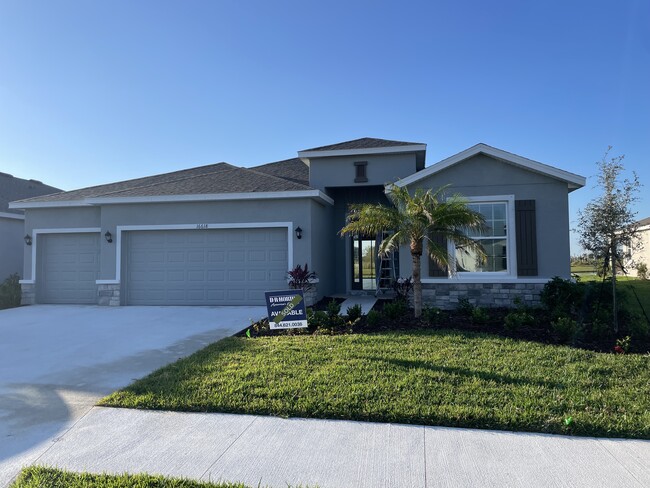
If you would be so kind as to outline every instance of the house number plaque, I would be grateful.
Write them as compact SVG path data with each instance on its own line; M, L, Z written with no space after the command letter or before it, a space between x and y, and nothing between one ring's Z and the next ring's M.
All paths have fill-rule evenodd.
M208 229L208 224L196 224L196 229Z

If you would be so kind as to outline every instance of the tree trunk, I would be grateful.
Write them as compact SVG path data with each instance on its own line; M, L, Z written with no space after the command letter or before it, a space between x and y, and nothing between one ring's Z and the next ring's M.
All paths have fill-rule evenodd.
M613 327L615 335L619 334L618 333L618 316L617 311L616 288L616 255L615 251L616 249L616 245L615 240L611 251L612 280L612 303L613 323Z
M410 248L411 248L412 264L413 292L414 310L415 318L420 318L422 311L422 294L421 271L421 266L422 244L412 242Z

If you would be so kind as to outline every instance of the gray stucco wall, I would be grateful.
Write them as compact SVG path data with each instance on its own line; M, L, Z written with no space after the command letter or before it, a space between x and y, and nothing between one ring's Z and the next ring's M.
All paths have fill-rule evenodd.
M467 196L514 195L516 200L536 200L536 215L538 276L529 278L550 278L554 276L570 277L570 254L568 200L568 188L566 183L495 159L481 154L443 170L410 186L412 190L418 188L435 189L447 184L451 185L447 193L458 193ZM411 273L411 257L406 247L401 253L402 275L406 276ZM422 278L428 278L428 259L423 255Z
M310 186L323 190L328 187L341 187L382 185L410 175L416 172L416 154L409 154L368 155L354 156L314 158L310 160ZM355 183L355 167L354 162L367 161L367 175L368 181L363 183Z
M311 262L309 262L310 268L316 271L319 281L317 288L318 292L318 298L334 293L335 280L335 269L338 264L335 264L332 242L336 237L331 234L333 211L333 207L330 205L324 206L312 201L311 206L311 221L308 228L303 225L300 226L305 230L303 240L309 233L311 240ZM299 262L295 264L305 264Z
M331 287L331 272L325 239L332 206L307 199L277 199L273 200L254 200L210 202L196 202L106 205L101 207L85 207L46 209L29 209L26 213L26 231L32 233L34 229L100 228L102 235L108 230L113 234L113 242L109 243L104 239L100 239L100 280L116 280L117 227L126 225L221 224L291 222L294 228L300 226L303 230L303 238L298 241L292 229L293 265L308 263L319 272L324 287ZM33 279L31 273L32 249L26 245L24 275L26 279ZM125 253L124 242L121 254Z
M27 247L24 241L24 222L23 220L0 217L0 283L6 279L9 275L16 273L23 276L23 248Z
M256 200L209 202L194 202L147 204L108 205L102 206L101 217L102 234L108 230L116 237L118 225L157 225L180 224L254 223L271 222L291 222L305 230L311 226L310 202L306 199L287 199L285 200ZM102 240L100 279L105 280L115 279L116 241L110 244ZM294 264L311 262L311 232L305 232L304 237L299 240L292 234L294 250Z

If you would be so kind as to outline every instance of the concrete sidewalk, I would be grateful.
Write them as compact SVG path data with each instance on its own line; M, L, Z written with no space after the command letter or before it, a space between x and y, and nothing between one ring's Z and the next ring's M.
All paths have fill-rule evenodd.
M289 484L328 487L505 487L555 486L574 487L635 487L650 486L650 441L584 438L522 433L327 420L295 419L241 415L159 412L94 407L36 460L35 464L52 465L76 471L107 472L143 472L215 481L239 481L254 486L285 487Z

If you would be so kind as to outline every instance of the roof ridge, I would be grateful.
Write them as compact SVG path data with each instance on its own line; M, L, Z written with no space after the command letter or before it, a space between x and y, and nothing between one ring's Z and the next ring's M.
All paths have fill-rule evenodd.
M242 168L241 169L252 172L258 175L260 175L277 180L283 181L302 186L306 189L314 189L311 187L297 182L290 179L285 178L267 173L258 171L251 168ZM287 159L282 161L278 161L278 162L288 161ZM266 163L269 164L275 164L273 163ZM291 158L294 159L299 159L297 158Z

